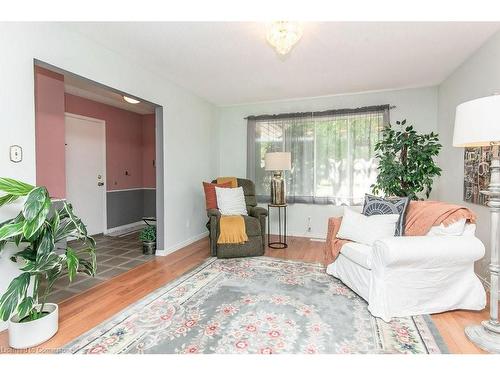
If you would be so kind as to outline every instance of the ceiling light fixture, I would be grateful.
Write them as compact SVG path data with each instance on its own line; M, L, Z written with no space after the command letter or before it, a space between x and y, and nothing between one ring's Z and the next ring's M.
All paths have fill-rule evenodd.
M276 21L269 24L267 28L266 38L269 43L274 47L279 54L284 55L288 54L296 43L299 41L302 36L302 28L300 22L284 21Z
M123 96L123 99L127 102L132 104L136 104L140 103L140 101L133 98L127 97L128 96Z

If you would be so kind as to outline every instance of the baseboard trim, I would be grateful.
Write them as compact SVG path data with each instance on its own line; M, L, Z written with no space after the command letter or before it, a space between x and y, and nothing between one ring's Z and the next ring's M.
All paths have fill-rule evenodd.
M145 190L156 190L156 188L144 187L138 187L136 188L128 188L122 189L110 190L106 190L106 193L110 193L121 192L128 191Z
M316 240L321 240L325 241L326 240L326 236L312 233L307 233L291 232L287 232L287 236L295 237L299 237L310 238ZM271 235L278 235L278 233L275 233L271 232Z
M156 250L156 255L159 256L166 256L191 244L208 236L209 232L205 231L186 240L170 246L167 249L163 250Z
M136 222L120 226L106 229L103 233L107 235L117 233L123 231L127 231L136 227L138 227L142 225L146 225L145 224L142 220Z

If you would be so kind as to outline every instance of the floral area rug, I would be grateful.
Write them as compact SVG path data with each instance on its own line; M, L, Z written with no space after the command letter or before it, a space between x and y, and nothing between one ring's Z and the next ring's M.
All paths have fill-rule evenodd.
M62 352L71 353L218 353L222 354L327 353L439 353L447 351L429 316L418 316L394 319L389 324L371 316L367 309L367 303L338 280L326 274L323 266L307 263L287 261L266 257L221 260L212 258L182 277L160 288L146 297L67 345Z

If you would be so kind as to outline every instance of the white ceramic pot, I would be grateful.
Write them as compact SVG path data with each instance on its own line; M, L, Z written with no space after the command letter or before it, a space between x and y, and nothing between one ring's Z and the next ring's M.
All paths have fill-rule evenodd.
M53 303L46 303L44 306L44 312L48 312L49 314L39 319L25 322L19 322L19 316L16 314L10 318L8 331L9 333L9 344L12 348L19 349L23 349L36 346L50 339L58 330L58 305Z

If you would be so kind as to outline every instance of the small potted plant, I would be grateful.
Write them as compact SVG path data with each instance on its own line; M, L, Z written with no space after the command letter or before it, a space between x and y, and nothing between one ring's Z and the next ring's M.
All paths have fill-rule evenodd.
M9 178L0 178L0 191L5 193L0 199L0 207L13 202L22 197L26 197L22 210L17 216L0 224L0 251L11 255L9 259L17 265L19 272L11 281L6 291L0 298L0 318L5 321L9 320L9 346L18 349L33 347L51 338L58 331L58 304L48 303L47 299L56 281L63 277L67 277L71 283L80 271L94 277L96 271L95 240L87 234L86 227L74 213L71 205L65 202L61 209L54 209L46 187L37 187ZM68 239L81 241L84 245L77 250L67 246L61 251L56 249L56 244L65 243Z
M155 254L156 248L156 226L152 225L149 225L142 229L140 233L139 238L143 243L143 254L147 254L150 255Z

